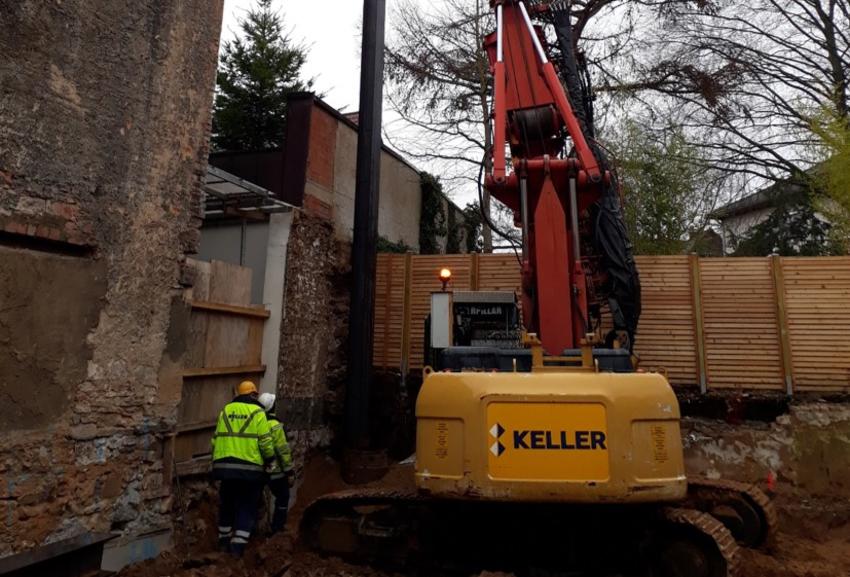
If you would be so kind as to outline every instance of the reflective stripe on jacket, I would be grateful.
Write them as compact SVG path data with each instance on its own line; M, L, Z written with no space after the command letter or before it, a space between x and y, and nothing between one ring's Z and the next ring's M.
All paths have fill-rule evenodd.
M271 436L275 454L275 461L268 471L272 479L281 477L292 469L292 462L291 451L282 424L274 417L268 414L267 419L270 426Z
M237 397L234 401L225 406L218 418L216 429L211 441L214 470L254 471L262 473L264 469L264 463L275 458L275 454L270 427L262 407L248 397Z

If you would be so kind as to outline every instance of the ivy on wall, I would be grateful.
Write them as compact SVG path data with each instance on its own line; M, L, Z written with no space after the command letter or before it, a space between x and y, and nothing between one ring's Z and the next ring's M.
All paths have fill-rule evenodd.
M442 185L436 177L423 171L420 175L421 199L421 211L419 235L420 254L437 254L441 253L439 239L447 234L446 217L443 200L444 198Z
M460 242L463 232L463 228L457 221L457 216L453 206L449 205L447 212L447 231L448 229L445 254L456 254L461 252Z
M383 236L379 236L377 243L377 253L390 253L405 254L409 252L414 252L413 247L407 245L404 241L392 242Z
M462 226L465 232L465 244L466 252L470 253L475 252L481 252L483 248L482 240L480 237L482 231L483 219L480 208L477 202L466 205L462 212L464 220Z
M437 177L423 172L420 176L421 196L422 202L419 234L420 254L427 254L457 254L463 252L480 252L482 248L480 236L483 221L477 202L469 204L462 210L458 210L445 196L442 185ZM441 249L440 239L446 238L445 251Z

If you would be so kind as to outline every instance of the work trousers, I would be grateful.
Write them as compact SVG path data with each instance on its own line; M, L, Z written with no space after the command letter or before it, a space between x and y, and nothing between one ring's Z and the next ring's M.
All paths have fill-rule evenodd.
M285 476L284 478L270 479L268 484L271 492L275 500L271 528L272 533L276 533L280 531L285 527L288 513L288 505L290 497L290 489L288 480Z
M219 538L220 542L229 536L231 551L241 554L244 549L256 524L261 496L264 484L262 479L252 480L232 479L221 480L219 491L220 498L219 521Z

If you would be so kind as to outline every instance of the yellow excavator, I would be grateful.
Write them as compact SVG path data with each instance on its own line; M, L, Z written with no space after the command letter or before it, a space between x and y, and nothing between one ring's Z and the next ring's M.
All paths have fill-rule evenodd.
M481 180L490 193L513 210L521 235L522 289L518 306L512 294L437 292L432 300L429 353L434 368L427 367L416 405L416 456L408 483L346 491L324 496L308 506L301 523L302 540L318 551L364 562L442 563L441 567L523 570L542 568L579 574L684 577L725 577L735 573L739 545L758 548L770 542L777 516L767 496L754 486L728 481L689 478L685 473L678 401L664 375L638 370L633 350L640 310L640 285L622 217L616 173L594 136L589 80L574 41L567 2L491 0L497 29L485 39L493 80L491 171ZM458 304L482 314L522 314L520 326L498 331L484 321L477 336L475 321L457 313ZM556 50L550 49L546 38L556 38Z

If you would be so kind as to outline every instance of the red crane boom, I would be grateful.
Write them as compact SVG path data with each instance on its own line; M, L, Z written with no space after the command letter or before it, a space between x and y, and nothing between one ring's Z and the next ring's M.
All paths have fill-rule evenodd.
M485 178L485 185L492 195L514 210L515 220L523 232L522 276L523 280L523 309L527 331L538 333L546 353L559 356L566 349L575 348L590 330L588 271L592 270L588 259L582 256L582 228L589 207L600 199L610 175L602 172L545 48L542 28L534 25L524 1L494 0L498 29L485 40L494 80L493 104L494 142L491 173ZM512 170L508 172L504 150L506 141L510 148ZM564 149L569 138L575 153L567 157Z

